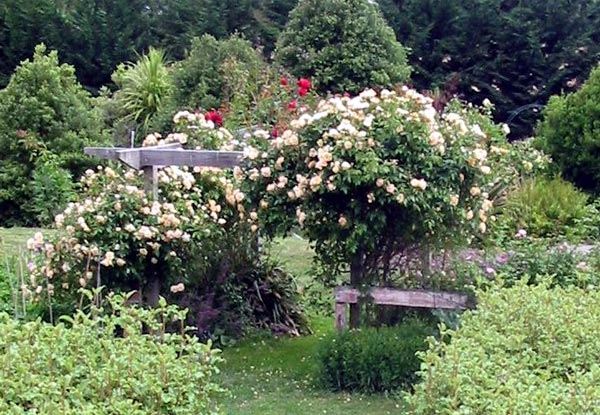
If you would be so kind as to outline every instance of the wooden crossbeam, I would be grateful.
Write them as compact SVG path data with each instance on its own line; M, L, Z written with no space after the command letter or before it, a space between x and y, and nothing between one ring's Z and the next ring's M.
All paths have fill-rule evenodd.
M243 152L235 151L188 150L182 149L180 143L175 143L153 147L133 148L101 147L86 147L83 153L105 159L117 160L137 170L153 166L188 166L193 167L198 166L224 168L230 168L238 165Z
M363 294L358 289L345 286L335 287L334 294L336 305L335 309L336 317L336 327L340 330L345 329L347 325L346 318L346 304L356 304L361 298L367 298L372 300L373 304L438 309L467 309L470 305L470 300L468 295L459 293L419 290L403 290L388 288L372 288Z

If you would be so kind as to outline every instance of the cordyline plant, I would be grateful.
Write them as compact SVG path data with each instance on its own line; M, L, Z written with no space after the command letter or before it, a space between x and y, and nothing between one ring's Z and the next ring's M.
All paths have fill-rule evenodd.
M505 140L506 129L490 121L489 110L480 111L454 102L441 114L434 109L431 99L405 87L396 92L367 90L355 97L334 97L320 102L313 113L305 113L291 123L289 129L275 137L264 134L254 134L252 143L244 149L245 159L243 168L236 169L236 175L245 179L245 192L256 204L250 214L269 236L284 234L295 228L301 228L315 249L317 261L334 281L349 269L351 285L362 287L386 282L394 269L394 264L402 253L415 247L431 249L469 242L476 235L486 233L494 199L503 187L517 179L521 170L532 170L544 161L540 153L521 153L510 147ZM351 325L358 325L359 307L351 308Z

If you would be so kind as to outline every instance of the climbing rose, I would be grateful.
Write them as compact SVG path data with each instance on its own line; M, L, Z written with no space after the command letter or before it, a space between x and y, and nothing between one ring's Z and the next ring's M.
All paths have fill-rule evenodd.
M211 121L216 125L220 127L223 125L223 117L216 111L210 111L205 114L205 118L207 121Z
M303 89L307 91L310 90L311 86L311 82L308 79L304 78L300 78L297 83L299 89Z
M299 88L298 91L299 96L303 97L307 95L308 91L307 89L303 88Z
M293 100L289 102L287 108L291 111L295 111L297 108L297 104L295 100Z
M286 77L281 77L281 78L280 82L282 86L286 86L288 85L288 81Z

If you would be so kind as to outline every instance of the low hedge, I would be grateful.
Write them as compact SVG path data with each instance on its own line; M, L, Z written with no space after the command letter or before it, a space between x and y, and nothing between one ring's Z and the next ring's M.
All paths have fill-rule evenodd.
M179 415L219 413L214 400L221 390L214 380L219 360L218 351L186 334L184 325L185 312L162 302L160 308L148 310L135 307L124 307L124 297L116 297L110 300L110 312L106 313L100 309L93 309L91 314L80 312L56 325L39 321L22 323L0 312L0 414L77 415L137 415L158 414ZM167 324L179 327L179 334L169 334L164 330Z
M457 330L442 329L441 340L430 339L429 350L420 354L422 361L421 380L413 394L406 397L412 414L600 414L600 343L597 339L600 316L600 292L575 287L551 288L545 283L529 286L523 281L510 288L493 288L488 291L478 293L478 309L465 313Z
M334 334L324 339L318 354L319 360L319 379L326 388L336 391L344 390L348 391L375 392L391 391L397 389L410 387L417 378L415 373L419 368L420 362L416 355L416 351L425 350L427 346L426 338L434 333L433 325L413 318L396 327L368 328L343 332Z

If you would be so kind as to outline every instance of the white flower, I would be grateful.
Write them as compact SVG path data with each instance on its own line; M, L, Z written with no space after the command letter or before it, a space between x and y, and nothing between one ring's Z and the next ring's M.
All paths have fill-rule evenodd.
M173 285L170 287L170 291L173 293L179 293L184 291L185 290L185 286L184 283L178 283L180 284Z
M340 216L340 218L338 220L339 225L343 228L345 228L347 225L347 220L344 216Z
M115 258L115 256L114 252L110 251L108 251L107 253L106 251L104 258L100 263L104 266L113 266L113 262Z
M440 145L444 143L444 139L442 135L439 131L434 131L430 133L429 140L429 145L434 147Z
M412 178L414 179L411 179L410 183L412 187L423 191L424 190L425 190L427 186L427 182L423 179L418 179Z
M262 168L261 168L260 172L262 176L266 178L271 177L271 168L267 166Z
M479 187L475 186L472 186L470 190L470 194L473 196L477 196L481 194L481 189Z
M488 108L492 107L493 105L491 101L487 98L485 98L482 103L483 107Z
M243 156L252 160L256 159L259 155L259 150L251 146L246 146L248 147L245 147L243 152Z
M478 149L480 148L473 150L473 154L474 158L480 161L484 161L487 157L487 151L482 149Z
M450 201L450 205L455 207L456 206L458 205L459 201L459 196L455 194L451 196Z

